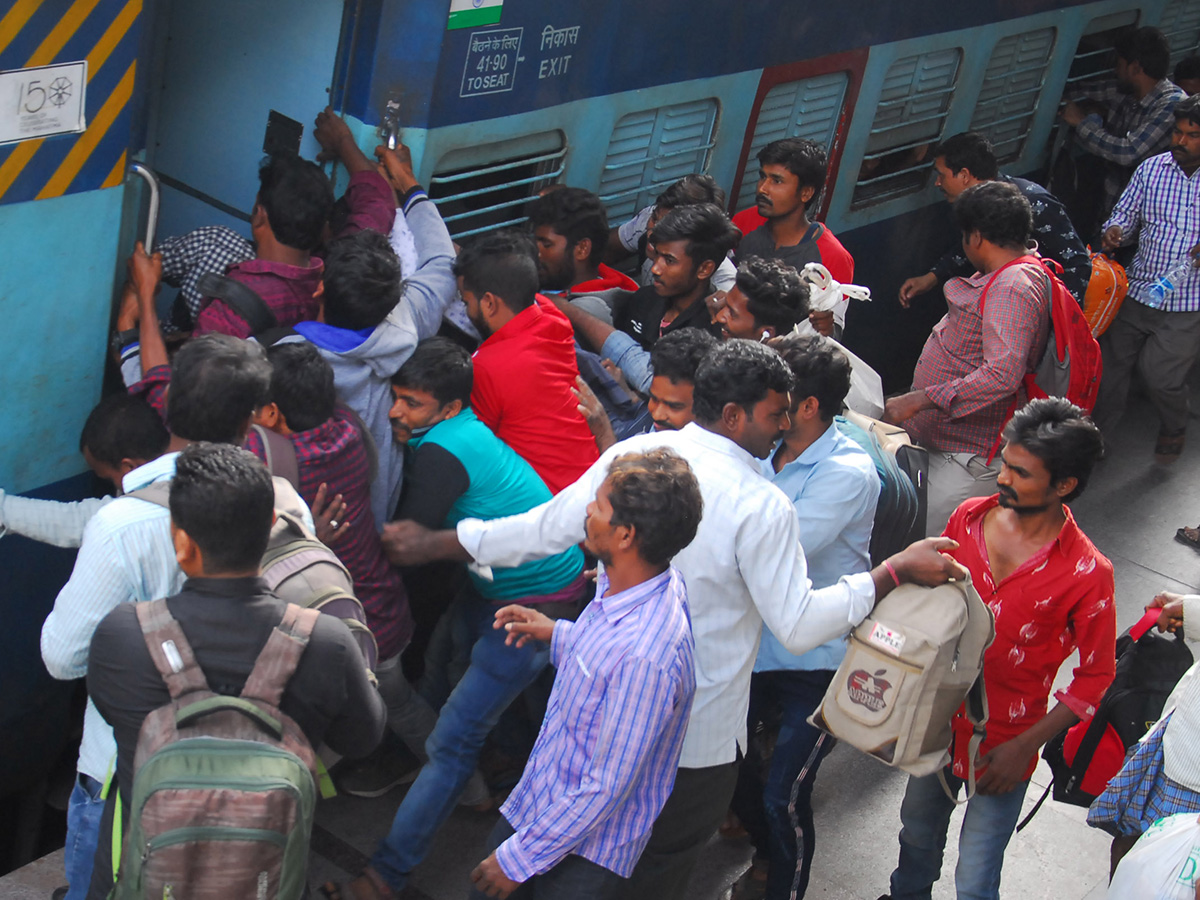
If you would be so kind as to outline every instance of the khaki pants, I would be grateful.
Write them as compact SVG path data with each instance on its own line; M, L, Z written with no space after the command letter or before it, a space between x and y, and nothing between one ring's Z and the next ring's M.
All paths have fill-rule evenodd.
M927 536L941 536L950 516L963 501L973 497L989 496L997 492L996 483L1001 463L998 455L988 464L986 455L967 453L950 453L930 449L929 454Z

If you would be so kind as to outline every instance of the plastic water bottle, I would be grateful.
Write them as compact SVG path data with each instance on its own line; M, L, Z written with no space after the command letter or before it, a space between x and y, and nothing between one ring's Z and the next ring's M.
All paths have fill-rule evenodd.
M1173 263L1167 272L1154 281L1149 288L1149 292L1155 307L1161 308L1165 303L1168 296L1175 291L1180 284L1189 277L1189 274L1195 270L1195 263L1190 255L1186 255Z

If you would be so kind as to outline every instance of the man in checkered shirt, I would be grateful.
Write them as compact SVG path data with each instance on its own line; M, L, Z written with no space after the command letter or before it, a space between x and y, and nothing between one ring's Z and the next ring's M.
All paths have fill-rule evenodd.
M1110 328L1102 335L1103 374L1093 419L1105 432L1113 429L1125 409L1132 371L1137 368L1161 419L1154 455L1161 464L1175 461L1182 452L1188 415L1187 375L1200 353L1200 272L1194 266L1161 301L1151 293L1151 286L1180 260L1200 257L1200 114L1200 95L1181 101L1174 110L1175 123L1169 152L1150 158L1138 167L1104 228L1104 246L1109 249L1138 240L1137 252L1128 270L1129 292Z
M1026 402L1022 381L1026 373L1033 370L1044 351L1049 330L1051 289L1049 278L1037 262L1016 262L1025 255L1032 228L1032 206L1014 185L991 180L964 190L952 208L962 233L963 251L977 271L973 276L951 278L943 287L949 310L927 340L914 372L912 391L887 400L883 420L904 425L913 439L930 450L927 535L940 535L952 511L967 498L994 494L1001 463L994 457L1002 427L1012 410Z

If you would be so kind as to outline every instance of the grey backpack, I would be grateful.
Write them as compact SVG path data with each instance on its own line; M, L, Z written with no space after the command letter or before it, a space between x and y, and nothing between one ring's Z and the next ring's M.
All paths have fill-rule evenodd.
M983 656L995 637L994 618L968 579L931 588L903 584L884 597L850 636L848 651L821 704L808 721L815 726L896 768L921 777L940 771L949 761L953 737L952 719L966 701L967 717L974 729L969 748L968 798L974 793L975 757L984 735L987 712L982 676Z

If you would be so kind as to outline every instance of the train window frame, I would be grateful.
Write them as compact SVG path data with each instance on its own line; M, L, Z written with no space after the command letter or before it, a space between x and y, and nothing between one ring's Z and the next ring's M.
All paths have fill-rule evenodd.
M997 160L1002 165L1017 162L1025 153L1059 43L1059 29L1052 24L1008 34L999 38L994 45L983 74L968 130L986 135L995 147ZM1005 131L1003 126L1016 126L1015 133Z
M928 186L932 159L926 155L896 170L863 178L863 171L871 160L884 160L899 154L924 147L927 153L943 138L962 76L965 47L956 44L897 56L890 63L882 78L874 116L867 132L849 206L851 212L879 206L905 196L920 193ZM947 66L952 55L953 68L948 80L933 76L927 85L922 84L923 76L935 70L930 61L938 60L937 65ZM923 133L929 129L913 129L927 123L936 123L933 132ZM897 135L895 140L876 140L881 135ZM928 105L935 98L940 98L935 106Z
M1163 31L1171 48L1171 62L1172 72L1176 64L1185 57L1200 52L1200 0L1168 0L1159 19L1158 27ZM1191 34L1187 43L1180 42L1177 36Z
M686 175L708 171L719 132L721 109L718 97L708 96L624 113L614 124L603 162L597 191L611 221L624 221L633 217L642 208L653 203L662 190ZM696 118L697 114L703 114L703 123L690 144L687 138L673 137L674 142L684 141L683 145L664 150L673 127L675 135L683 134L688 125L687 121L671 122L674 116Z
M754 206L758 174L757 153L774 140L796 137L808 138L822 144L831 157L846 115L847 106L854 88L852 74L848 69L838 68L773 84L763 95L760 103L756 105L755 118L740 176L736 184L737 192L731 199L731 209L740 210ZM831 114L824 119L804 116L811 104L830 103ZM810 125L822 124L820 138L816 134ZM782 102L789 91L794 95L788 102ZM827 93L815 95L806 92L823 90ZM787 123L780 130L778 123L782 118Z
M563 131L555 129L473 146L450 149L438 159L428 183L428 194L439 209L453 239L459 240L505 228L519 227L526 222L525 205L546 187L559 182L565 170L569 144Z

